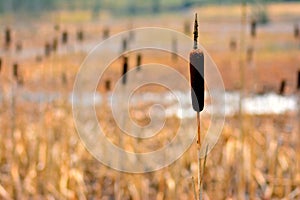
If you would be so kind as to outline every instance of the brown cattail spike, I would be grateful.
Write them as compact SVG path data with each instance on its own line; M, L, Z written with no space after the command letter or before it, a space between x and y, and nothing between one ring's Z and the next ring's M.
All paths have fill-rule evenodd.
M173 38L172 41L172 58L173 60L177 60L177 38Z
M122 50L123 52L127 50L127 39L125 38L123 38L122 43Z
M137 63L136 64L138 72L141 68L141 64L142 56L139 52L139 54L137 54L136 61Z
M235 51L237 47L237 44L235 39L233 38L231 38L229 46L230 46L230 50L233 51Z
M106 80L105 83L105 88L106 92L110 91L111 89L111 84L110 80Z
M13 66L13 75L16 80L18 80L18 65L16 62Z
M197 13L195 14L194 29L194 33L193 31L194 39L194 47L192 48L197 49L198 47L198 24L197 17Z
M254 39L256 36L256 26L257 24L255 19L254 18L251 22L251 35Z
M82 41L84 40L84 35L82 30L79 30L77 33L77 40L81 42Z
M205 88L204 77L204 55L202 51L197 49L198 50L193 50L190 54L190 72L191 90L192 104L193 108L196 112L200 112L203 110L204 106L204 92Z
M62 42L63 44L67 44L68 40L68 32L66 31L65 30L62 34Z
M1 73L2 65L2 58L0 58L0 71Z
M16 52L19 53L22 51L22 44L19 40L19 42L17 42L16 47Z
M10 28L6 28L5 33L5 45L8 46L11 44L11 32Z
M55 53L57 51L58 43L58 42L57 38L54 38L52 42L52 49Z
M279 93L280 95L284 95L285 90L286 82L284 79L283 81L281 81Z
M298 71L297 84L297 90L300 91L300 70Z
M190 35L190 23L187 19L184 23L184 32L186 35Z
M103 39L107 39L109 36L109 29L107 26L105 29L104 27L103 34Z
M127 81L127 75L126 74L128 70L128 57L124 56L123 59L123 65L122 80L122 84L125 85L126 85Z
M253 54L254 50L252 46L251 46L247 48L247 61L248 63L252 62L253 58Z
M297 39L299 35L299 26L300 25L296 24L294 26L294 37Z
M47 42L45 45L45 55L46 57L50 56L51 51L51 47L49 43Z

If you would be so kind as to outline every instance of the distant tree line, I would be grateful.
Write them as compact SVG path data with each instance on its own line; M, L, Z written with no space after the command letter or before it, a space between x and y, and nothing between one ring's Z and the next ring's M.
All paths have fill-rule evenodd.
M0 13L11 12L22 12L35 13L47 11L63 9L67 9L71 10L74 9L89 10L95 14L99 13L102 9L109 10L114 13L119 14L128 14L132 15L148 13L158 13L164 11L174 11L186 9L195 6L210 4L224 4L239 3L243 0L150 0L145 1L137 0L124 0L120 1L102 0L0 0ZM270 2L287 2L292 0L260 0L260 1L265 3ZM244 0L250 3L259 2L259 0L248 0ZM299 2L300 0L293 0Z

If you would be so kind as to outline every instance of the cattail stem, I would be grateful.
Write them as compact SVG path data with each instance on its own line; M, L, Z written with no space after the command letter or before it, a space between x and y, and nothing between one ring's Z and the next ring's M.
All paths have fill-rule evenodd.
M200 157L201 153L201 134L200 119L200 115L198 111L197 113L197 148L198 156L197 154L198 158L198 188L199 200L202 200L202 170L201 155Z

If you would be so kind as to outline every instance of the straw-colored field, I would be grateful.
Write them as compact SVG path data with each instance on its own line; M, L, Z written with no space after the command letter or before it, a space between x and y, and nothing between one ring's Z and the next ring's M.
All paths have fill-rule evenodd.
M99 19L92 19L89 12L83 11L48 13L38 19L24 19L24 24L12 16L2 16L0 29L2 33L8 26L12 31L12 44L8 49L4 49L4 40L1 36L0 58L3 60L0 75L0 199L124 199L140 200L185 199L189 200L194 198L192 177L197 178L197 152L196 139L191 147L173 164L158 171L142 174L121 173L101 164L86 150L78 135L74 122L70 97L77 72L89 51L103 40L103 30L108 27L111 35L133 28L144 27L162 27L184 32L184 22L188 20L192 30L195 11L199 14L200 42L206 49L218 67L227 91L241 91L240 65L242 61L244 68L245 80L244 97L253 97L259 94L278 93L281 81L286 80L285 96L296 98L296 73L300 68L300 37L294 38L294 23L300 23L300 3L270 4L268 10L270 22L264 25L258 25L256 38L250 37L249 22L251 18L251 6L248 10L244 51L240 51L240 20L241 9L239 5L209 6L199 7L187 12L171 13L154 16L149 15L127 18L115 18L105 11L99 15ZM295 108L276 114L241 114L235 113L226 117L222 134L213 150L208 154L204 177L204 199L300 199L300 119ZM156 136L143 140L136 140L128 136L123 136L123 148L132 152L146 152L164 147L175 135L181 119L175 116L169 116L163 129ZM95 106L98 119L103 125L107 138L114 144L119 145L120 131L115 122L107 102ZM142 63L161 63L172 67L177 70L185 77L189 77L187 62L182 59L173 60L171 54L144 51ZM110 79L113 88L122 73L122 59L116 59L99 82L97 92L105 96L105 80ZM139 125L149 124L150 119L146 113L151 105L139 101L138 109L130 114ZM58 38L58 51L47 57L43 56L45 42L52 43L54 38ZM168 89L155 86L143 87L140 92L164 93ZM212 121L206 114L201 120L201 129L204 134ZM12 67L15 62L19 64L19 81L14 80ZM61 34L66 29L69 34L68 45L61 44ZM76 33L79 29L84 31L84 41L76 41ZM135 53L130 53L129 58L129 68L135 67ZM249 47L254 47L253 58L249 61L246 53ZM237 42L237 50L231 50L229 45L231 38ZM16 42L22 42L22 51L16 52ZM196 123L196 119L190 119L186 126ZM59 30L54 29L54 25L59 25ZM141 128L141 133L148 131ZM149 77L157 75L149 73ZM118 155L108 155L114 157Z

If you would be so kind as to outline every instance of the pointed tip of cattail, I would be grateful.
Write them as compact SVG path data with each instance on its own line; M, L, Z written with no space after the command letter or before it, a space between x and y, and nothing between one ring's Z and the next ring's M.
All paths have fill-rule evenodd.
M195 13L194 29L194 33L193 31L194 37L194 49L197 49L198 47L197 42L198 44L198 26L197 13Z

